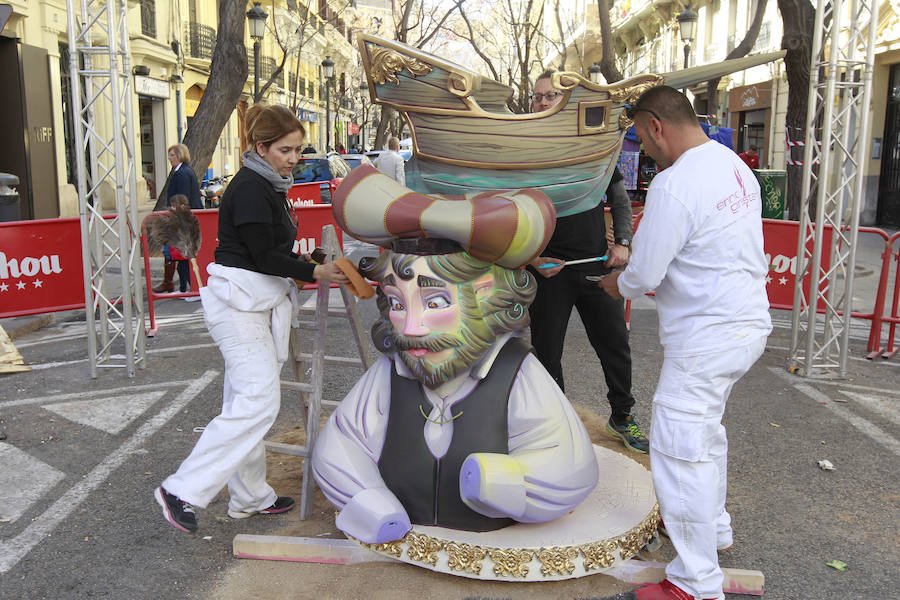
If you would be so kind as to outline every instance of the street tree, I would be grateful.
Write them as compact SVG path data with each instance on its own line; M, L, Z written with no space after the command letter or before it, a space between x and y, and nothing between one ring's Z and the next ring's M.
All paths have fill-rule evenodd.
M809 90L811 56L815 22L815 9L809 0L777 0L779 9L782 15L784 31L782 42L782 47L787 53L784 59L788 83L788 104L785 122L792 139L803 139L805 132ZM787 165L787 208L790 218L798 219L801 203L802 166L796 165ZM802 159L802 146L796 156L787 156L796 160ZM794 147L787 151L793 153Z
M747 32L741 42L725 56L725 60L737 59L748 55L756 43L761 27L767 3L767 0L757 0L754 14ZM722 77L707 80L707 106L709 111L715 111L718 104L718 87Z
M482 60L494 79L512 87L513 94L506 104L513 113L524 113L530 110L529 98L532 88L532 77L542 68L552 46L544 32L545 0L496 0L492 2L484 2L473 8L460 6L459 10L461 21L454 29L455 35L469 43L477 55Z
M467 0L453 0L452 4L426 0L399 0L394 2L392 39L417 48L427 48L444 29L449 18ZM390 107L382 105L374 143L374 148L383 148L389 132L399 136L402 134L402 121L397 118L396 111Z
M614 40L611 28L609 0L598 0L597 6L601 33L601 39L602 57L599 64L601 72L608 84L610 84L620 81L623 77L616 64L616 56Z
M248 76L247 54L244 39L244 32L246 16L246 2L237 0L219 0L218 9L219 19L217 36L206 89L182 141L190 150L192 167L199 175L206 172L221 134L239 100Z

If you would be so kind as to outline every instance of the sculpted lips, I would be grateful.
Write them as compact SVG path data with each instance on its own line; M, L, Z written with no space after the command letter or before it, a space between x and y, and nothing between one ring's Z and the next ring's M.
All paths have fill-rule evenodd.
M412 348L408 350L409 354L418 358L424 357L427 353L428 354L432 352L424 348Z

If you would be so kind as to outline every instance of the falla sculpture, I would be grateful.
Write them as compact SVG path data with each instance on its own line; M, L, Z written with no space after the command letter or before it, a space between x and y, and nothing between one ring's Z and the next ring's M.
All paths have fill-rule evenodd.
M505 107L512 90L458 65L397 42L360 33L359 46L372 100L398 109L411 128L414 155L407 167L407 188L368 165L355 168L334 193L332 209L337 223L351 237L382 247L380 254L360 261L360 273L379 284L377 302L380 315L371 332L382 355L339 405L318 437L311 466L320 488L337 509L336 527L369 549L428 569L478 579L548 581L601 573L636 554L654 535L660 518L649 472L627 456L593 445L573 408L524 341L536 285L531 274L520 267L539 254L552 236L556 218L594 208L609 182L629 122L623 110L649 87L663 83L681 86L772 60L778 56L756 57L665 75L643 75L609 86L593 84L576 73L556 73L551 84L565 93L564 101L547 111L516 116Z

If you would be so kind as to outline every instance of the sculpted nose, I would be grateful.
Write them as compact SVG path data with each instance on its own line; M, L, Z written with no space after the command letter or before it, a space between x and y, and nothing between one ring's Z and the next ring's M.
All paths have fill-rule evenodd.
M411 337L427 335L430 331L424 324L422 310L410 307L407 311L406 317L402 331L403 335Z

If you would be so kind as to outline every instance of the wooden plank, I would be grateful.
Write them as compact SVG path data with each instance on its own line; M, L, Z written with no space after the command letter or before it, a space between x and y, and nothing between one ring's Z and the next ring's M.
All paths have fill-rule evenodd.
M398 562L391 558L370 551L350 540L302 537L237 534L233 541L233 554L239 558L245 558L331 564L354 564L364 562ZM629 559L602 573L632 584L656 583L665 578L665 563ZM763 596L765 581L763 573L757 570L723 568L724 580L723 589L724 593Z
M363 562L398 562L393 559L370 551L356 543L346 539L332 539L297 537L238 534L233 538L233 555L239 558L332 564L353 564Z
M612 568L605 573L623 581L634 584L656 583L665 578L665 563L648 561L628 560ZM765 578L762 571L730 568L722 568L724 576L723 591L727 593L763 596L765 588Z

